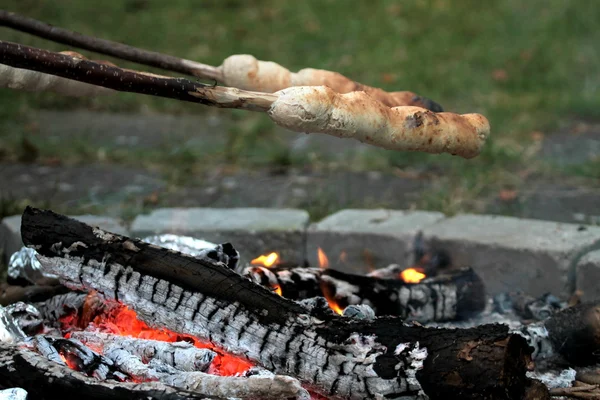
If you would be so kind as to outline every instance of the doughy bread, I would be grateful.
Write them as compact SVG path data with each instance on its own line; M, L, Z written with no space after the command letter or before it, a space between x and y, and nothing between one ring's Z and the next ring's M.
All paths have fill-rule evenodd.
M381 89L368 86L354 81L336 72L318 69L307 68L294 73L282 66L273 62L261 61L250 55L244 54L242 55L233 55L224 60L221 69L225 85L242 89L272 93L293 86L327 86L339 93L347 93L355 91L364 91L377 100L390 107L405 105L417 106L429 109L433 111L442 111L441 106L430 100L419 96L412 92L404 91L388 93Z
M448 153L470 159L478 155L490 131L489 121L481 114L471 114L435 113L420 107L405 106L390 108L363 92L355 92L340 94L325 86L318 87L291 87L277 92L278 97L271 106L268 113L272 120L279 125L294 131L310 133L323 133L344 138L353 138L366 143L391 150L414 151L433 153Z

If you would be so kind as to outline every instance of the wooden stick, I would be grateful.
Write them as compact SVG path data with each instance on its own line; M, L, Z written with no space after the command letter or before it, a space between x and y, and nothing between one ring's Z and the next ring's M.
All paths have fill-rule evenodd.
M0 63L13 67L33 70L108 88L120 91L144 94L198 103L223 108L236 108L254 111L267 111L277 95L244 91L232 88L214 87L181 78L175 78L123 69L112 65L104 64L79 58L13 43L0 41Z
M0 10L0 26L4 26L63 44L80 48L149 66L198 77L222 81L221 71L216 67L160 53L141 49L116 42L98 38L91 37L55 26L11 12Z
M0 63L55 75L117 90L171 98L224 108L235 108L266 112L275 123L283 127L297 132L322 133L344 138L353 138L365 143L391 150L404 151L419 151L433 153L448 153L470 159L479 154L489 134L490 126L486 118L479 114L435 113L419 107L387 107L364 92L355 92L340 94L325 86L292 87L273 94L247 91L233 88L207 86L181 78L173 78L123 69L110 65L12 43L0 41Z
M327 86L341 94L356 91L365 91L388 107L403 106L414 106L426 108L435 112L443 111L442 107L434 101L408 91L388 92L356 82L336 72L307 68L294 73L282 66L273 62L261 61L248 54L233 55L224 60L220 68L181 58L141 49L111 41L87 36L11 12L0 10L0 25L35 35L43 38L149 66L207 79L217 80L225 85L247 90L272 93L293 86Z

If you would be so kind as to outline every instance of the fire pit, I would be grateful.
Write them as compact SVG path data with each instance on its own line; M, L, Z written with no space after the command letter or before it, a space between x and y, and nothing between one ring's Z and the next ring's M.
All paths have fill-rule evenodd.
M274 253L267 253L246 265L238 265L239 255L230 244L185 254L142 241L104 231L51 212L28 208L23 215L22 232L24 243L35 250L45 273L57 276L71 291L34 304L17 303L3 309L4 335L0 359L0 381L4 387L24 387L33 399L68 395L75 388L80 394L94 398L285 398L316 399L411 398L548 398L548 388L530 377L571 365L586 365L596 362L598 306L581 305L558 311L566 305L550 297L537 299L516 293L486 301L484 283L471 268L454 268L446 255L424 248L418 236L415 245L415 261L409 269L394 265L361 276L328 269L326 254L320 250L321 266L287 265ZM494 312L492 308L522 315L520 319ZM541 322L522 323L522 319L548 318Z

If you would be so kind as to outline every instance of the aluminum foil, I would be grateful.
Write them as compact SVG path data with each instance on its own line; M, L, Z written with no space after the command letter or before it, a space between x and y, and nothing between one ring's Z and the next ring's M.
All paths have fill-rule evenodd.
M239 261L239 254L235 248L230 243L218 244L218 245L204 240L186 236L182 236L171 234L165 234L161 235L151 236L141 239L145 242L173 250L199 258L209 258L223 263L233 270L235 270Z
M17 326L27 335L35 335L43 329L44 321L41 313L34 305L22 302L18 302L5 307L6 312L10 314Z
M10 258L8 266L8 275L10 278L17 279L22 278L34 284L51 279L58 279L57 276L43 272L43 267L36 258L37 253L34 249L23 247L19 251L15 252Z
M27 391L21 388L12 388L8 389L0 390L0 400L26 400L28 396L28 395Z
M4 343L14 343L19 342L25 338L26 336L13 317L8 309L4 307L0 307L0 341Z

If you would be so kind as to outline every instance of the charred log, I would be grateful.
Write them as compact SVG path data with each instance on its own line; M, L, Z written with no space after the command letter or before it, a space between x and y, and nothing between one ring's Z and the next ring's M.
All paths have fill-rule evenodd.
M507 326L486 325L470 329L433 329L404 324L397 318L390 317L359 321L313 310L312 314L299 304L279 296L212 260L192 257L101 230L57 214L27 207L23 216L21 232L25 244L37 250L44 268L57 275L70 287L97 291L132 307L146 323L208 339L229 351L251 360L275 373L293 376L319 393L332 398L362 399L416 397L422 392L434 399L511 399L522 398L527 380L525 374L529 350L523 337L509 334Z
M136 356L146 363L152 360L157 360L181 371L198 371L205 372L216 355L212 350L196 348L191 344L187 342L179 342L173 343L154 340L133 338L96 332L73 332L70 338L74 338L91 347L99 350L104 354L110 350L118 349L126 351L131 354Z
M421 322L442 321L466 319L484 310L486 302L484 285L480 277L470 268L448 271L440 275L425 279L418 283L407 283L399 279L385 279L377 277L351 274L331 269L307 268L284 268L248 267L244 274L265 287L279 288L283 297L296 300L319 296L331 297L342 310L350 305L363 304L369 305L377 315L396 315L408 320Z
M99 400L108 398L116 400L144 399L148 398L167 400L202 399L209 398L190 391L180 390L158 382L135 383L108 381L104 382L87 376L68 367L48 360L43 356L30 349L0 343L0 386L5 387L26 387L29 394L28 399L43 399L72 398L74 393L77 393L77 397L95 400Z
M66 293L68 289L60 285L44 285L26 286L12 285L4 283L0 285L0 305L4 306L15 303L20 301L25 302L40 302L59 294Z
M544 322L544 324L548 332L548 336L557 352L559 352L565 359L573 364L581 366L594 364L600 362L600 304L594 303L584 303L562 310Z

